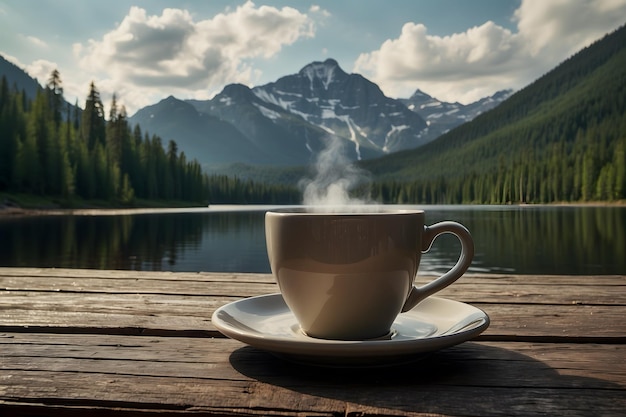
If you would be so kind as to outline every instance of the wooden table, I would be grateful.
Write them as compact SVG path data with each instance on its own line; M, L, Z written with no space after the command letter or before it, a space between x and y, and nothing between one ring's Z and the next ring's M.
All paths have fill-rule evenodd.
M434 353L426 359L400 368L372 370L339 370L300 366L285 362L265 352L222 336L211 324L211 313L220 306L245 297L278 292L270 275L0 268L0 415L142 416L161 415L262 415L361 416L365 415L526 416L541 415L626 416L626 276L466 276L439 295L479 306L491 316L491 326L475 340Z

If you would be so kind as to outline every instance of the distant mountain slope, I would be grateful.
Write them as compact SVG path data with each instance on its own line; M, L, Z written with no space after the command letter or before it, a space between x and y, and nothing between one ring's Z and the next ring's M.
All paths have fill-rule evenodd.
M314 62L306 66L296 74L283 77L273 83L253 88L252 92L264 102L274 104L335 136L340 137L351 142L357 157L363 158L415 147L426 143L420 134L426 127L425 121L418 115L409 111L400 101L385 96L377 85L357 74L346 74L334 59L328 59L323 62Z
M239 164L291 166L309 164L331 135L344 140L349 160L362 160L374 158L403 149L412 149L427 143L452 126L469 119L489 105L478 103L476 107L462 106L459 115L447 118L444 126L439 128L439 122L430 112L431 120L428 125L418 111L411 111L402 101L385 96L377 85L357 74L346 74L335 60L329 59L323 62L314 62L303 67L298 73L282 77L275 82L252 88L239 84L230 84L211 100L186 100L194 107L180 107L177 114L167 110L168 102L163 101L138 112L130 118L130 122L140 124L142 128L160 136L177 142L181 150L193 150L205 167L211 169L234 163ZM213 127L217 121L230 125L232 129ZM201 123L198 118L201 114L205 117ZM498 99L488 99L497 105ZM207 125L209 119L213 121L211 126Z
M42 88L37 81L37 80L31 77L22 69L10 62L0 55L0 77L5 76L10 87L11 88L17 88L18 92L24 90L29 99L34 99L38 90Z
M172 140L176 141L179 149L204 164L220 164L225 160L238 160L249 163L263 163L265 150L252 145L244 135L231 124L213 116L198 111L192 104L170 96L157 104L143 108L131 117L131 122L140 126L142 130L160 136L166 141Z
M322 139L326 134L322 129L307 123L300 116L295 116L276 105L265 102L257 97L250 88L240 84L232 84L225 87L220 94L207 101L189 101L200 113L209 115L231 125L245 140L249 147L255 150L256 157L251 160L245 160L238 158L235 151L231 158L224 158L221 163L230 163L247 162L264 165L297 165L309 163L313 152L323 146ZM226 135L219 140L225 141L231 141ZM218 136L211 139L218 140Z
M507 195L494 196L494 201L588 200L604 195L623 196L626 178L624 152L626 135L626 28L622 27L569 59L547 74L512 96L496 108L459 127L419 149L401 152L371 161L365 161L361 164L381 180L417 181L432 186L439 181L439 187L449 194L458 187L467 187L467 192L480 188L482 192L495 192Z
M239 84L228 85L213 99L204 101L188 100L198 114L181 117L163 108L168 103L162 102L141 110L130 118L131 123L136 123L160 136L176 140L182 150L191 149L197 150L199 159L205 165L240 163L287 166L309 164L331 135L346 141L350 160L373 158L393 151L421 146L427 139L420 136L426 127L425 121L417 114L409 110L399 101L385 96L376 85L359 75L345 73L333 59L323 62L314 62L304 67L299 73L285 76L273 83L251 89ZM188 123L187 118L200 115L231 125L232 129L211 129L200 123ZM216 144L220 144L221 152L216 149ZM189 107L183 111L192 113ZM233 128L237 133L231 137Z
M425 119L429 127L427 134L429 138L435 139L455 127L472 120L479 115L494 108L513 94L513 90L504 90L497 92L491 96L483 98L473 103L466 105L457 102L453 103L443 102L429 95L418 89L409 99L400 99L409 109L415 112Z
M364 160L424 145L452 127L499 103L503 96L487 98L467 106L439 101L418 91L410 99L398 100L385 96L377 85L357 74L346 74L334 59L328 59L323 62L314 62L303 67L298 73L282 77L275 82L252 88L237 84L228 85L210 101L179 100L171 96L155 104L141 109L129 119L129 123L141 126L143 131L159 136L166 141L175 140L180 150L196 158L207 169L224 171L224 166L234 164L293 166L310 164L320 150L324 148L329 135L345 140L348 160ZM25 91L32 100L42 86L18 67L0 56L0 74L6 77L10 85Z
M24 91L28 100L34 100L38 91L43 91L44 89L37 80L31 77L22 69L7 60L0 55L0 78L5 76L10 90L17 89L17 91ZM76 111L78 115L82 114L82 109L76 108L75 104L66 102L69 106L70 113L74 115ZM67 114L64 110L63 116L67 116ZM44 84L48 81L45 79Z

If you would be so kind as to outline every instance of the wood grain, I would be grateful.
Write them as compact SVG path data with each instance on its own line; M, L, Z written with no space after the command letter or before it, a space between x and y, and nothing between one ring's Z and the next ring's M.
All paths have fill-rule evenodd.
M0 415L119 416L178 416L182 415L263 416L342 416L448 416L471 415L491 416L588 415L623 416L626 409L626 276L572 276L466 275L440 295L477 305L491 315L491 327L474 341L446 349L403 367L349 370L307 367L286 362L267 353L222 336L210 323L211 313L221 305L246 297L279 291L271 275L13 268L0 268Z
M168 410L195 407L207 410L228 410L244 403L258 409L273 410L280 404L282 413L343 412L347 409L396 414L443 413L450 416L460 412L462 406L482 415L503 415L501 406L524 407L525 416L572 406L571 392L577 391L574 403L602 406L618 412L625 403L626 366L619 363L626 353L623 346L587 344L580 348L568 344L484 343L468 343L436 353L427 360L397 369L373 372L309 368L286 363L264 352L227 339L210 339L85 335L5 335L0 340L1 399L7 402L13 397L29 403L46 402L52 394L57 402L78 404L90 407L109 407L115 404L131 408ZM471 395L481 399L480 404L472 404ZM533 403L531 398L549 396Z

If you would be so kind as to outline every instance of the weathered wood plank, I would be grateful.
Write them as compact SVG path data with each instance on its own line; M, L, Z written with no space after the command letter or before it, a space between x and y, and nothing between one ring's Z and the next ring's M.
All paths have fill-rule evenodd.
M279 291L270 274L226 274L206 273L194 274L188 273L178 274L158 272L68 270L47 270L0 268L0 289L9 290L128 294L168 294L245 297ZM554 277L524 276L465 276L456 283L442 291L439 295L467 302L514 303L527 304L532 303L543 304L626 305L626 276L603 277L575 276ZM418 283L427 282L428 277L419 277Z
M347 412L393 415L532 415L558 414L583 415L599 410L605 415L619 415L626 405L626 368L622 360L626 351L623 345L589 345L505 343L467 343L434 354L424 361L400 368L377 372L318 369L289 364L261 351L227 339L168 338L85 335L5 334L0 340L0 409L15 403L72 404L82 407L141 409L170 411L194 409L209 414L244 412L243 408L260 414L303 413L317 415L343 414Z
M269 361L254 372L266 372L277 366L286 372L293 365L231 339L174 338L170 337L98 335L1 333L0 338L0 367L25 370L53 369L65 372L77 371L125 373L148 376L209 377L217 379L240 379L241 375L232 366L238 362L247 366L252 366L259 361ZM561 373L592 378L590 382L608 381L621 385L626 391L626 363L617 360L626 353L626 345L540 343L508 342L470 342L431 355L426 362L437 361L439 369L452 358L458 363L469 361L510 361L521 370L548 369L556 370L549 380L545 375L536 381L532 375L499 375L497 368L482 369L479 374L466 373L458 377L469 378L475 383L497 386L571 387L562 384ZM324 374L327 370L298 366L303 371ZM463 384L460 380L448 380L448 383ZM361 373L347 370L345 374ZM145 366L151 362L156 366ZM595 388L605 386L603 382ZM395 375L398 368L391 370ZM418 368L425 363L417 363Z
M61 292L77 293L132 294L157 294L246 297L280 291L275 283L244 281L229 282L225 281L199 281L145 280L139 279L129 280L79 278L46 278L16 277L6 278L0 277L0 291ZM569 304L592 305L626 305L626 286L583 286L565 285L561 286L549 285L503 285L470 281L462 283L456 283L440 292L438 295L468 302L512 303L523 304Z
M489 313L493 323L479 340L434 353L427 360L392 370L331 370L298 366L281 361L267 353L220 336L210 322L211 313L220 305L248 296L278 291L269 274L229 274L0 268L0 415L182 415L392 415L481 415L492 416L539 415L622 415L626 407L626 320L626 277L565 277L468 275L440 294L479 306Z
M514 304L542 304L549 305L562 304L599 305L621 305L626 306L626 280L616 276L607 282L590 285L586 282L592 277L579 277L575 280L564 277L563 282L560 277L548 277L542 282L528 282L528 276L518 276L499 279L492 279L472 276L463 278L441 291L438 295L466 302L499 303ZM418 282L426 282L422 280Z
M258 282L251 280L227 281L224 276L219 276L225 280L211 281L163 280L125 279L74 277L69 278L47 277L0 277L0 291L62 292L92 294L159 294L209 296L230 296L247 297L262 294L278 292L278 286L273 282Z
M234 297L146 294L106 294L51 292L5 291L0 293L2 301L0 308L0 330L25 331L69 332L139 334L172 334L179 331L181 335L187 335L191 332L206 336L219 336L210 320L213 311L223 305L238 299ZM500 340L523 340L527 338L553 338L545 341L555 341L561 339L598 339L598 341L614 338L614 343L626 339L626 306L594 305L493 304L489 303L471 303L487 311L491 319L491 325L483 335L483 339L491 337Z
M239 280L257 282L275 282L270 274L208 272L180 272L158 271L112 270L82 269L51 268L13 267L0 267L0 276L9 277L29 276L34 277L68 277L122 279L168 280L209 281L235 281ZM458 282L461 283L466 280L522 285L528 284L559 285L563 284L572 285L586 285L590 286L603 285L626 285L626 275L532 275L498 274L482 274L468 273ZM424 275L424 280L429 276Z
M20 397L0 396L0 412L13 411L3 415L77 415L75 407L86 410L101 409L103 415L143 415L142 411L161 415L191 414L229 416L319 415L386 416L394 415L413 416L453 416L466 415L495 416L529 416L562 415L586 417L596 415L622 417L625 403L623 390L572 388L565 389L513 388L442 386L425 383L382 387L372 380L348 388L344 385L306 382L300 385L283 387L266 383L250 382L221 382L216 380L155 377L150 378L121 375L91 375L92 380L86 380L75 374L62 373L52 376L48 373L31 372L24 381L18 381L10 387L10 393L20 395L23 389L29 392L43 391L41 397L27 399L40 407L34 407L28 402L21 402L21 407L16 407ZM93 384L101 390L96 397L84 384ZM330 374L325 381L333 379Z
M157 271L113 270L84 269L50 268L0 267L0 277L26 277L43 279L52 278L72 278L95 279L130 280L135 280L140 279L144 280L167 281L192 281L205 282L224 281L231 282L235 281L254 282L254 283L261 282L274 283L273 277L269 274L214 272L181 272Z

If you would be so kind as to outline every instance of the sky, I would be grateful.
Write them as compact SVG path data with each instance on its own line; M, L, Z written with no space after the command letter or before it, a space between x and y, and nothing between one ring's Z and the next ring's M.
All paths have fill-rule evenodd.
M0 0L0 55L24 69L44 85L53 69L60 71L66 100L84 105L91 81L95 82L106 108L114 93L129 115L172 94L179 99L209 99L230 83L241 83L251 87L275 81L282 76L294 74L311 62L334 58L345 72L360 74L377 84L388 97L406 98L419 89L440 100L467 104L503 89L521 89L584 47L626 23L626 0L292 0L239 1L221 0L110 0L97 2L76 0Z

